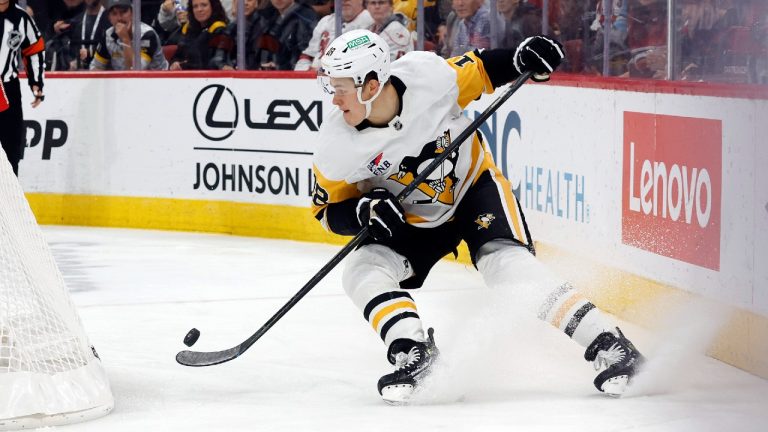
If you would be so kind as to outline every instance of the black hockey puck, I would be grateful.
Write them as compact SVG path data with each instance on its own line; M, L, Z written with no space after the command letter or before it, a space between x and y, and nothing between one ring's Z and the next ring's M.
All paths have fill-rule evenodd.
M186 335L183 342L186 346L190 347L194 345L198 339L200 335L200 331L195 328L192 328Z

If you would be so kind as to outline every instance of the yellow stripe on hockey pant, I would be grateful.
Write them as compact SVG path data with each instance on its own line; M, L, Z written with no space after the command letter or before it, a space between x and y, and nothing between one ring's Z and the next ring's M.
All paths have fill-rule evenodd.
M515 237L520 241L527 244L527 238L521 228L518 212L517 200L512 191L512 187L510 183L503 175L499 169L494 165L490 171L494 182L502 193L503 202L508 218L512 223L512 227L515 233Z
M381 309L374 317L371 323L374 330L377 330L379 322L386 316L395 310L400 309L411 309L415 311L417 310L415 303L408 301L401 301L390 305Z
M551 322L554 327L559 328L563 319L566 315L569 310L577 303L586 299L581 295L573 292L573 295L561 305Z

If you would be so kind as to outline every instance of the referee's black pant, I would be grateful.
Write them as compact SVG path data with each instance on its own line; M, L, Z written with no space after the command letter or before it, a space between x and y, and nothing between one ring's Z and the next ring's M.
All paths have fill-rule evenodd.
M19 79L8 81L2 83L11 106L7 110L0 112L0 143L12 167L15 174L18 175L18 165L20 160L23 156L25 144L25 132L23 120L21 93Z

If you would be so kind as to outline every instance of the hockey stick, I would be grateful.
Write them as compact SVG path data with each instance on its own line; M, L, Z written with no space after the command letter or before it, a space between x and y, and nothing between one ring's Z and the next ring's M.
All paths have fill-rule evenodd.
M179 352L176 356L176 361L182 365L191 366L210 366L226 362L237 358L247 350L258 340L296 304L340 262L363 242L369 234L366 226L328 262L282 307L256 332L238 345L225 350L212 352L202 352L186 350ZM500 96L484 111L439 155L410 183L397 195L397 199L401 202L409 195L440 165L469 137L513 94L527 81L531 74L530 72L525 72L513 82L507 90Z

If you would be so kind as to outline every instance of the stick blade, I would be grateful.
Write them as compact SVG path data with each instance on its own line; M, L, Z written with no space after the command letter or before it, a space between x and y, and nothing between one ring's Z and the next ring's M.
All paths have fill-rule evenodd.
M226 350L211 352L201 352L186 350L179 352L176 356L176 361L182 365L194 367L200 367L216 365L235 359L241 354L240 345Z

